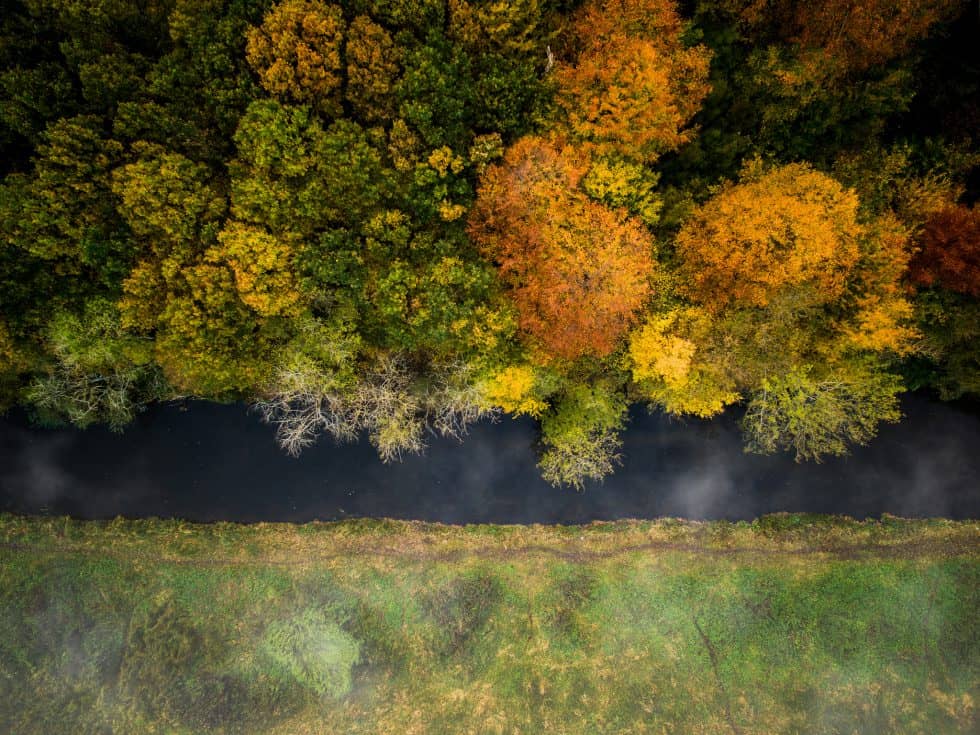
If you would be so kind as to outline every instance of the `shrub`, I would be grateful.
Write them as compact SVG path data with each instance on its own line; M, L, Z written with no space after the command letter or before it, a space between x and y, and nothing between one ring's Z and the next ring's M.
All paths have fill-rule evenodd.
M279 679L286 683L294 682L320 696L339 698L350 692L352 684L352 667L360 661L360 647L357 641L344 631L322 611L314 608L308 608L295 616L283 621L275 621L268 626L260 649L270 664L270 668Z

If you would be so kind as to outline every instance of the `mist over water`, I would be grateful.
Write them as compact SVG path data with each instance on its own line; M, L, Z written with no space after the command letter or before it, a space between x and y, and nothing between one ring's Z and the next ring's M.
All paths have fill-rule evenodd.
M144 413L122 435L99 429L32 429L21 415L0 419L0 510L93 518L158 516L207 521L305 521L367 516L463 523L580 523L599 519L673 517L738 520L778 511L846 514L860 518L888 513L911 517L980 518L980 414L974 405L941 403L913 393L902 402L906 418L898 425L885 425L870 446L855 448L851 456L797 465L788 454L766 457L744 454L734 413L710 421L674 419L635 408L624 436L623 463L615 475L580 492L553 488L541 480L535 465L535 423L524 419L474 426L464 443L432 437L426 455L406 457L403 462L383 465L367 441L338 447L326 438L294 460L276 447L273 430L241 405L193 404L158 406Z

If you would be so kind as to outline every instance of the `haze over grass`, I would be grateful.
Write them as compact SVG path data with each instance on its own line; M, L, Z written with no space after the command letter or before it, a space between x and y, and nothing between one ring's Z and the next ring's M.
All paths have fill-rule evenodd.
M0 731L27 735L69 733L530 733L974 733L980 689L980 523L886 519L862 522L824 517L772 516L746 523L630 522L574 527L485 526L453 527L397 522L241 526L152 521L85 522L0 516Z

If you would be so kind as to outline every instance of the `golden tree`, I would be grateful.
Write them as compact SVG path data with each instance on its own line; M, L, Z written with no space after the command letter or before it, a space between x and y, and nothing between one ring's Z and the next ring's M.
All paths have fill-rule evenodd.
M399 48L394 43L389 33L366 16L359 16L350 23L346 48L348 82L346 96L352 107L365 121L373 122L391 119L395 108L394 88L399 69Z
M566 113L572 133L602 153L613 153L651 162L662 153L676 148L691 137L692 130L685 129L710 89L707 81L710 53L704 45L686 49L681 42L681 21L672 0L592 0L580 10L573 23L574 39L580 50L573 62L559 64L555 74L560 86L559 100Z
M650 293L654 266L652 238L639 221L591 200L577 187L589 164L576 150L539 138L526 136L509 149L502 164L491 166L485 173L469 223L469 234L498 265L500 277L509 287L519 313L520 328L548 353L571 360L584 355L602 356L611 352Z
M231 221L218 236L219 246L209 251L209 260L216 263L225 262L231 267L239 296L244 303L263 316L293 316L299 312L301 304L298 281L292 269L294 243L284 236L274 236L262 228Z
M859 259L859 241L866 229L858 220L858 196L831 178L803 164L790 164L767 171L751 165L739 184L729 184L695 212L676 237L676 246L681 259L682 287L690 298L711 308L720 308L732 302L757 306L766 306L775 294L787 287L808 287L811 303L830 303L842 294L849 272Z
M250 29L247 36L246 58L257 74L264 89L284 101L311 104L324 113L337 116L340 112L341 53L344 31L344 23L341 8L336 5L329 5L317 0L284 0L272 8L266 15L261 26Z

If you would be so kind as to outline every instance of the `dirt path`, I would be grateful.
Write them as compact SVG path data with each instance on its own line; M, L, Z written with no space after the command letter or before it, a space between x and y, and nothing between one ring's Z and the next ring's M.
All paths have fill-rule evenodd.
M165 553L157 554L134 548L98 548L73 544L53 545L16 542L0 542L0 549L64 556L77 555L203 567L251 566L304 567L359 556L403 559L408 561L445 563L470 558L488 559L503 561L541 555L575 563L584 563L638 553L685 553L716 557L755 556L766 557L782 557L822 555L841 560L867 558L907 558L973 556L980 555L980 543L922 540L883 544L865 544L814 546L791 548L756 546L716 547L660 541L624 545L605 549L581 549L539 544L500 547L486 546L445 550L423 550L416 547L391 547L380 544L356 544L327 553L308 555L296 553L297 558L280 558L276 556L220 557L183 557Z

